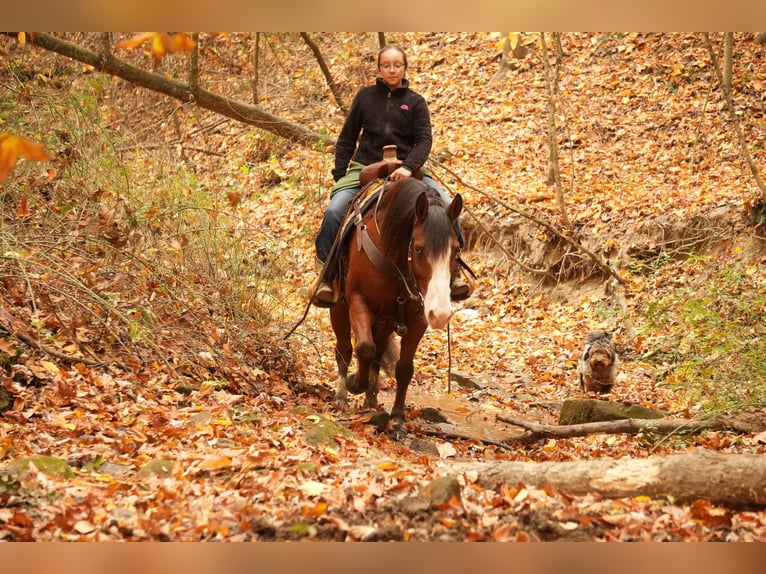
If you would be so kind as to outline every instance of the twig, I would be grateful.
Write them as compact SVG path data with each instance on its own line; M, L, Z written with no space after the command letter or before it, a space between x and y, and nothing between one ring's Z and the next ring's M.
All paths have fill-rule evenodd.
M310 48L314 55L326 80L328 86L338 106L344 115L348 115L348 109L343 100L338 86L334 80L319 47L313 40L307 32L299 32L304 41Z
M464 435L459 433L425 429L423 432L427 436L431 436L448 439L453 439L469 441L477 441L490 446L495 446L507 450L513 450L513 447L500 441L489 439L485 439L473 436Z
M443 169L457 179L462 185L479 193L510 211L528 219L549 230L550 232L586 255L605 273L614 277L620 284L625 285L625 280L621 275L607 264L601 260L601 258L579 243L566 235L561 233L557 229L547 222L519 208L512 206L506 202L497 198L478 188L465 182L462 178L453 171L442 164L437 162L438 166Z

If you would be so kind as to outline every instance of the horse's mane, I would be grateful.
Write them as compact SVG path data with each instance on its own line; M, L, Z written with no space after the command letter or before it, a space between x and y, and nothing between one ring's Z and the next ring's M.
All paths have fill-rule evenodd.
M444 253L449 245L449 240L453 223L446 214L444 202L437 191L421 181L413 178L409 178L390 185L385 193L379 209L386 211L381 228L381 246L383 253L394 259L402 248L408 246L413 232L416 201L420 194L425 191L429 200L430 207L438 207L437 209L429 208L425 224L425 228L429 251L437 255Z

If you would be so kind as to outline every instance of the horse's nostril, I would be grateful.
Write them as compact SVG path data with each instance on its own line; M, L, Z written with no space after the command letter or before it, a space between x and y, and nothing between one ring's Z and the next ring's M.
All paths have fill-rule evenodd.
M437 328L443 328L447 324L451 317L453 313L451 311L448 313L442 312L438 312L431 310L428 314L428 322L432 327Z

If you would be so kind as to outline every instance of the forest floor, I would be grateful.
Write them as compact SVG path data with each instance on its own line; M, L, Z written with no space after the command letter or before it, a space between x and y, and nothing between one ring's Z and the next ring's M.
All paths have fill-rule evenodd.
M4 276L2 351L13 358L2 381L12 403L0 413L0 540L450 540L745 541L766 539L766 512L761 508L730 508L707 501L644 497L614 498L517 483L486 487L476 471L454 471L456 463L499 461L551 462L643 458L705 449L726 454L765 454L766 434L720 431L670 436L606 434L519 444L520 429L498 421L499 415L555 425L560 402L583 396L575 370L588 331L602 327L614 333L620 358L618 382L606 398L660 409L675 419L706 416L748 404L763 408L764 387L751 358L762 353L766 255L762 199L742 154L701 34L564 34L557 110L561 171L567 214L581 243L618 271L622 285L526 213L560 229L563 218L555 187L547 183L547 88L538 44L496 81L498 39L488 34L402 34L398 40L409 49L411 85L429 100L434 125L433 174L448 192L462 194L468 209L462 219L468 244L464 257L478 277L474 296L456 306L449 333L428 330L417 352L415 376L407 397L407 441L396 441L373 425L357 399L343 412L331 402L337 375L328 312L313 308L288 341L281 340L304 312L307 290L315 278L313 240L330 185L331 154L290 145L264 133L115 81L103 88L95 105L111 136L136 143L121 150L122 173L135 187L176 185L187 200L203 189L213 209L243 223L251 242L239 264L251 292L262 291L266 323L220 312L209 301L225 301L237 278L223 271L209 286L199 277L178 278L181 285L199 284L208 314L169 313L145 293L120 291L121 282L144 284L141 273L127 263L101 284L102 269L72 260L71 276L84 277L126 313L150 309L158 325L152 343L121 354L121 343L104 350L96 342L109 328L73 320L71 342L63 333L72 316L54 311L65 297L30 300L16 273ZM342 117L330 104L314 62L298 36L272 40L287 78L264 83L259 103L318 131L337 133ZM755 165L765 166L763 48L741 33L735 47L734 98ZM364 77L377 39L365 34L317 35L348 101ZM233 98L247 93L236 36L212 38L222 75L240 73L239 84L226 85ZM124 229L139 210L148 228L157 212L151 201L130 212L122 193L113 193L113 209L99 212L101 229ZM59 57L27 54L20 69L5 71L0 86L30 84ZM29 223L36 214L18 199L33 177L12 175L7 185L12 211ZM62 191L107 198L94 173L86 169ZM187 230L155 252L183 255L193 236ZM92 73L72 66L60 73L80 87L96 81ZM116 249L148 252L151 229L137 248L135 229ZM395 382L383 376L379 410L390 410ZM52 355L41 342L40 322L60 343ZM63 360L61 356L109 358L105 363ZM3 40L4 52L18 57L20 49ZM435 408L447 422L426 421ZM91 228L77 219L72 234Z

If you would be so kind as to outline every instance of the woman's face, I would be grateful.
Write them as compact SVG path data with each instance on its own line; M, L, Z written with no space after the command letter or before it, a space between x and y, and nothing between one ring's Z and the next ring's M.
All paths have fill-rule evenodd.
M397 50L390 49L380 54L379 61L379 72L383 80L391 90L401 87L404 76L406 71L406 67L403 54Z

